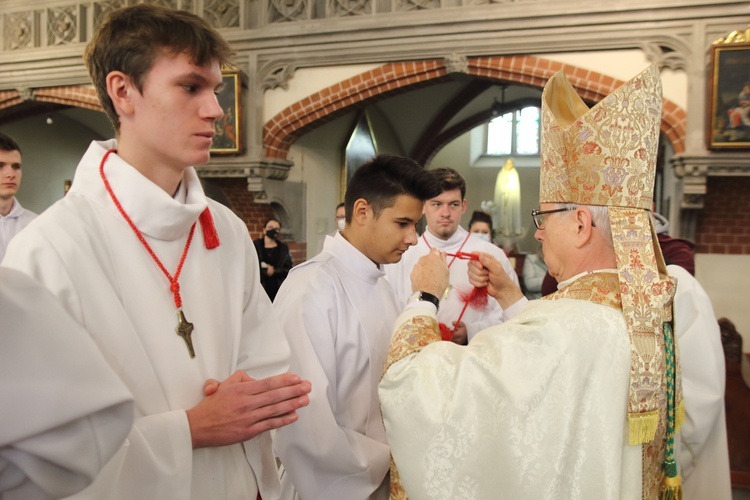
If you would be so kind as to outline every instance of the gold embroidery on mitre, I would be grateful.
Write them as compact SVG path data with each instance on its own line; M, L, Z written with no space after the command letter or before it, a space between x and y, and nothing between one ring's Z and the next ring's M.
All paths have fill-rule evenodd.
M661 82L657 66L651 66L590 109L578 95L562 71L552 76L546 85L542 97L542 125L540 202L634 207L651 209L662 104Z

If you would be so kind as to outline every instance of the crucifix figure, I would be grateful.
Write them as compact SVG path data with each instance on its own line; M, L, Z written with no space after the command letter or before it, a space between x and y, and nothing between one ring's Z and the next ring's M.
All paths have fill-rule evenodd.
M189 352L190 358L195 358L195 353L191 337L191 334L193 330L193 324L187 321L181 308L178 311L178 324L176 328L176 331L179 336L182 337L185 342Z

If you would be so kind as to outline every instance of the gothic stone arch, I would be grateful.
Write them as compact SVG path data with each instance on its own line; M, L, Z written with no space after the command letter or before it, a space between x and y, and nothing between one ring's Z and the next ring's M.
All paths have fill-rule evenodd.
M447 66L456 66L443 59L390 63L338 83L312 95L286 108L265 124L263 138L265 153L268 158L285 159L292 143L307 131L346 112L351 106L437 82L447 77L449 70ZM467 58L466 63L459 70L467 74L487 79L504 81L542 88L548 79L561 68L584 100L598 102L624 83L609 76L570 65L532 56L488 56ZM684 110L665 98L663 105L661 130L672 144L675 153L682 153L685 148L686 114ZM430 157L443 146L474 125L467 123L465 128L457 128L442 136L440 144L432 144L433 150L425 154Z

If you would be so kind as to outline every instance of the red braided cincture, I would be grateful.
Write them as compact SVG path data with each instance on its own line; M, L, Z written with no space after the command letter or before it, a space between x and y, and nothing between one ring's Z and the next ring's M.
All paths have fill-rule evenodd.
M447 253L446 256L457 258L463 260L470 260L479 261L479 255L476 253L463 252L459 250L459 251L454 254L450 253Z
M440 324L439 322L439 327L441 335L443 341L451 341L455 332L455 329L451 330L447 325L441 322Z
M170 290L173 295L176 307L180 309L182 304L179 285L178 281L189 249L195 232L196 222L192 225L182 254L176 271L174 277L169 273L146 240L141 232L127 214L114 193L104 173L104 166L108 157L112 153L116 153L116 149L110 149L105 154L100 164L100 175L103 181L104 185L114 204L123 217L159 268L170 282Z

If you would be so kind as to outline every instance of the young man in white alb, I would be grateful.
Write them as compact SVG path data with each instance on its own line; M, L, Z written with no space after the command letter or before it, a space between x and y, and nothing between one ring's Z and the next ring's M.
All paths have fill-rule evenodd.
M231 53L228 45L205 20L186 12L142 4L112 12L98 28L86 50L85 60L102 103L117 132L117 140L92 143L77 168L72 189L11 243L4 263L34 277L60 298L67 311L89 331L102 354L135 397L136 419L127 440L93 483L75 498L105 499L164 498L181 500L274 498L280 488L269 430L296 421L296 409L307 404L308 383L288 372L289 348L260 283L258 260L244 223L228 210L205 196L193 166L208 162L215 121L223 115L215 94L222 84L221 66Z
M435 195L439 189L424 169L410 159L382 154L359 168L348 185L346 195L346 225L344 230L326 238L323 252L293 269L279 291L274 303L290 343L293 370L313 383L309 407L300 412L298 422L276 431L275 447L285 468L282 483L286 492L294 488L298 497L305 500L360 499L384 500L388 498L389 451L381 418L377 390L391 336L392 325L402 308L396 304L392 289L384 277L383 264L398 262L403 254L417 239L415 224L421 217L424 200Z

